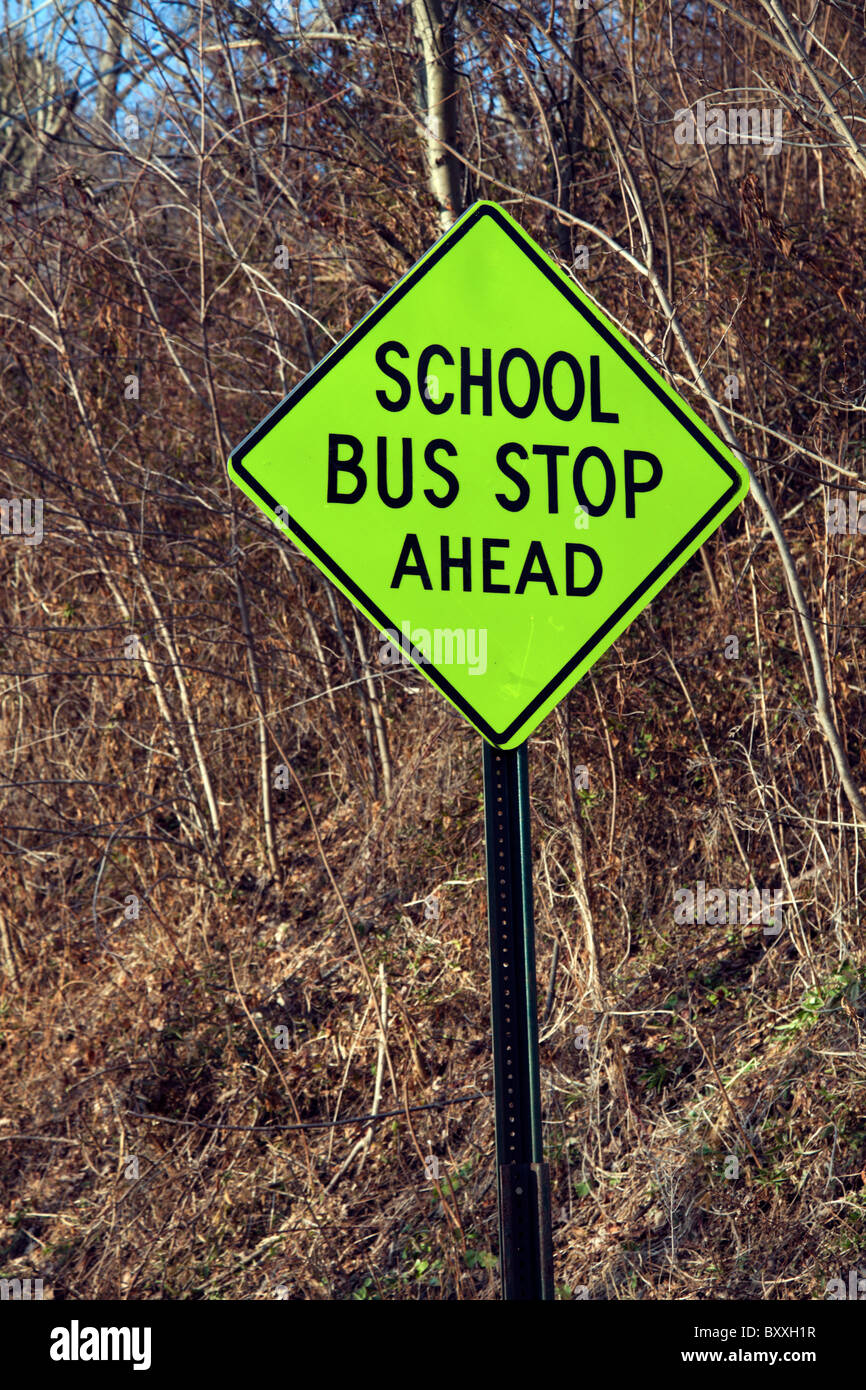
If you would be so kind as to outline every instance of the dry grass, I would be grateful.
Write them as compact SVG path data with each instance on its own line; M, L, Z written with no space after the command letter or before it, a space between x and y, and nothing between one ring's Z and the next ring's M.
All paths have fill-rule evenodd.
M328 773L323 752L303 743L293 762L311 797L325 854L344 895L371 977L384 975L396 1097L385 1074L381 1110L470 1096L472 1100L378 1121L366 1152L343 1164L367 1126L326 1123L371 1112L379 1046L369 992L299 796L287 790L276 799L277 848L285 882L271 883L262 864L255 798L239 777L250 730L222 733L217 788L225 813L225 873L174 847L156 812L139 820L140 840L97 844L89 859L75 853L86 821L108 820L117 783L95 803L74 788L50 799L60 852L12 858L3 874L3 898L19 983L7 979L2 1002L4 1274L42 1276L56 1298L235 1298L460 1297L494 1297L495 1213L479 739L405 675L387 682L386 704L396 778L393 806L361 799ZM570 749L591 771L578 817L588 864L588 889L604 979L603 1011L594 1006L575 895L574 820L562 752L565 721L549 720L531 746L540 994L543 1003L554 941L560 942L554 1002L541 1036L547 1146L552 1169L557 1282L596 1298L810 1298L856 1262L861 1243L866 1136L862 1111L864 962L847 831L837 829L823 874L797 875L797 847L829 813L827 802L774 818L797 889L780 937L765 938L761 928L674 925L673 887L743 881L696 737L643 621L595 673L613 752L613 767L591 688L568 699ZM106 713L82 681L60 710L38 693L23 694L16 797L25 818L29 783L83 772L106 784L131 753L123 728L99 733ZM689 684L722 779L722 803L748 845L759 885L780 881L759 806L771 795L775 769L726 757L735 710L749 718L738 684L719 685L709 664ZM669 591L654 621L706 607L696 564ZM133 815L143 780L131 765L124 784ZM442 1190L425 1178L422 1154L439 1156ZM123 727L145 742L144 717L127 710ZM143 897L138 919L123 917L128 893ZM720 662L722 643L711 622L706 642ZM578 1026L588 1026L589 1052L574 1046ZM727 1155L737 1157L738 1177L724 1177ZM55 733L59 713L76 736Z

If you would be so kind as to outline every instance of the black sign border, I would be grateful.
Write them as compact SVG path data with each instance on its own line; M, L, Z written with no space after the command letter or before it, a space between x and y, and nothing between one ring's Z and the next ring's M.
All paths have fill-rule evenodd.
M740 488L742 480L708 435L682 411L677 401L650 376L642 361L612 335L608 328L553 269L525 233L506 219L495 205L481 202L435 244L428 255L403 276L379 304L374 307L232 452L228 463L273 513L281 506L244 466L243 459L389 312L483 217L491 217L523 253L666 408L732 482L717 502L707 511L506 728L497 732L434 665L424 662L423 672L494 746L502 747L535 713L616 624L722 510ZM413 649L411 641L293 517L285 507L287 528L375 621L408 656Z

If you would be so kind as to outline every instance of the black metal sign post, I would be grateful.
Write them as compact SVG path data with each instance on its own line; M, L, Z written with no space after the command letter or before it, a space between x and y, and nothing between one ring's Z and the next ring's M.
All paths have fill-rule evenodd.
M491 971L491 1002L502 1297L506 1300L552 1300L554 1296L548 1167L543 1161L541 1117L527 752L525 743L515 750L502 751L483 743L488 916Z

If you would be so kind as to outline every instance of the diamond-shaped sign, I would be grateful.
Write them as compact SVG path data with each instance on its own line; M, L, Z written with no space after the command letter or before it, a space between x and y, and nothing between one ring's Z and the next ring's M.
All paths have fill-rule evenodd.
M650 365L502 208L478 202L463 216L233 452L229 467L234 480L372 621L380 632L379 661L412 661L492 744L505 749L519 745L745 496L749 478L737 460Z

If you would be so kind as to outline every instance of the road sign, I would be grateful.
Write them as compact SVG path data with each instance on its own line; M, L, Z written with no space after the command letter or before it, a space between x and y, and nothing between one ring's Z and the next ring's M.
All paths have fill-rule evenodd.
M492 744L505 750L519 745L745 496L749 478L735 457L580 289L500 206L476 203L233 451L228 470L238 485L281 526L380 631L379 659L385 664L413 662Z
M739 463L606 317L500 207L479 202L458 221L230 456L230 475L380 629L382 662L412 660L484 736L485 829L502 1287L506 1300L554 1298L549 1182L542 1146L526 738L745 495L749 479Z

